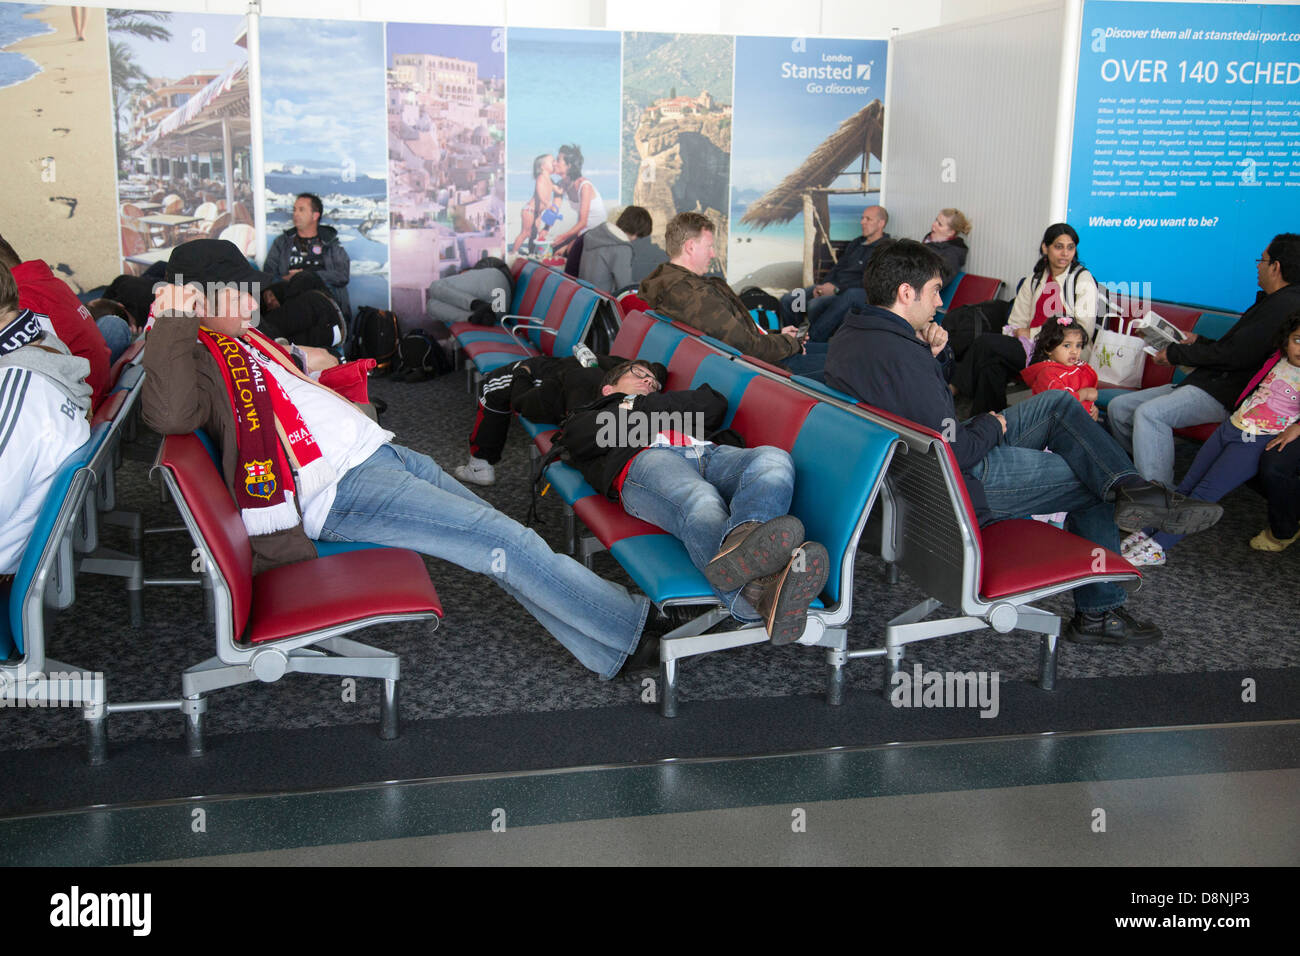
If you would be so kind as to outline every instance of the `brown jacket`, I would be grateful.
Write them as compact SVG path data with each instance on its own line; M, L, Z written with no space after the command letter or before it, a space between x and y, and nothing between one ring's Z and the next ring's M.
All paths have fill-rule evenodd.
M688 324L752 357L775 363L800 351L800 346L787 335L767 334L760 330L739 298L721 277L701 277L681 266L668 262L660 266L643 281L638 294L653 309L671 318Z
M222 450L222 471L232 495L238 470L236 425L227 390L218 366L208 350L197 341L199 317L190 315L164 313L158 317L148 336L142 359L146 372L142 395L142 412L145 423L162 434L186 434L203 427ZM254 574L275 566L315 558L317 552L300 524L292 528L262 536L251 536Z

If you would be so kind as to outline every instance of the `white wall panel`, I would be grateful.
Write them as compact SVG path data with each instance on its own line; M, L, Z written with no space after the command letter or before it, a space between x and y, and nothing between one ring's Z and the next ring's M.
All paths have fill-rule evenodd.
M890 214L889 232L896 237L922 238L939 208L958 207L974 222L966 271L1001 277L1011 284L1033 266L1041 233L1050 221L1051 176L1058 107L1058 78L1065 3L1055 2L1007 15L899 36L893 46L886 121L884 202Z

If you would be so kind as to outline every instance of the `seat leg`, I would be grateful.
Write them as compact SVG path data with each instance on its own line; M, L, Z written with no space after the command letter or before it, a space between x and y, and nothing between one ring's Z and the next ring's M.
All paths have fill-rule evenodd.
M380 708L380 722L379 735L381 739L388 740L396 739L399 735L398 703L399 699L399 685L396 679L384 679L382 682Z
M885 574L886 583L892 586L898 584L900 579L900 571L898 565L893 562L886 563Z
M844 648L828 648L827 653L827 704L833 706L842 705L844 697L846 679L845 666L847 659L847 654Z
M1056 680L1056 669L1059 635L1043 634L1040 640L1040 668L1039 687L1046 691L1054 691Z
M195 757L204 756L204 720L208 705L206 699L201 696L183 698L181 709L185 717L185 733L187 752L189 756Z
M901 645L886 647L885 664L883 679L882 694L888 700L893 686L893 677L902 670L903 659L905 648Z
M88 759L91 766L98 766L106 763L108 750L107 725L107 712L101 704L97 709L87 708L85 714L87 733ZM98 716L92 716L96 711Z
M661 716L668 718L676 717L678 711L677 684L678 676L677 671L678 663L676 659L661 661L660 667L661 687L660 708Z

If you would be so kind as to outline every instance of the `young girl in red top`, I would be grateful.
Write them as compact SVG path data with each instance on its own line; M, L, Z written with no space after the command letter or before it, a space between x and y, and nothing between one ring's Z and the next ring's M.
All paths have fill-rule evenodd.
M1099 417L1095 402L1098 396L1098 377L1095 369L1081 361L1087 340L1087 332L1082 325L1068 317L1047 320L1038 336L1029 364L1020 374L1035 394L1054 389L1067 391L1076 396L1094 421Z

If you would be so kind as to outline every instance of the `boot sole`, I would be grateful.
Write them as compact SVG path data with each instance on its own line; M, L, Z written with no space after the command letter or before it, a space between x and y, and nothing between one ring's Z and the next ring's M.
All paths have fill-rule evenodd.
M703 572L710 585L721 591L730 591L740 588L758 578L777 573L789 563L792 551L803 541L804 527L797 517L787 515L769 520L753 530L733 548L716 556L706 567Z
M1151 528L1171 534L1185 535L1205 530L1217 523L1223 514L1222 506L1212 503L1194 503L1189 501L1175 509L1152 508L1138 504L1118 505L1115 512L1115 523L1122 531L1133 532Z
M765 617L765 626L773 646L782 646L795 642L802 636L805 629L809 605L822 592L829 575L829 557L825 547L817 542L800 545L804 555L803 571L792 570L793 560L790 562L777 585L778 593Z

